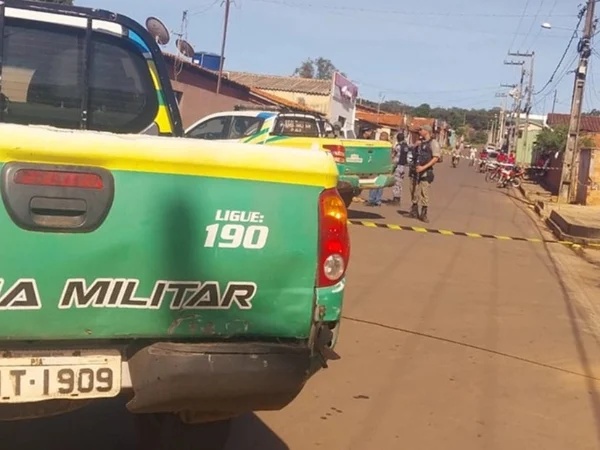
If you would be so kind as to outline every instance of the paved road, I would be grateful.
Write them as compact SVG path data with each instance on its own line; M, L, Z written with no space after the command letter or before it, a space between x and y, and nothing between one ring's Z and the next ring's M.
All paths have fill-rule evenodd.
M312 379L297 400L282 412L249 415L236 422L229 450L285 450L451 449L546 450L572 448L580 450L600 448L600 396L596 388L600 375L599 309L591 299L600 299L597 272L567 249L554 245L429 234L352 226L352 259L341 341L337 350L342 358ZM430 228L512 236L541 237L535 221L525 204L490 185L465 164L453 170L447 161L438 167L430 213ZM1 448L28 450L123 450L132 448L131 426L118 401L66 417L0 427ZM358 204L352 207L352 218L405 225L421 225L388 206L370 209Z

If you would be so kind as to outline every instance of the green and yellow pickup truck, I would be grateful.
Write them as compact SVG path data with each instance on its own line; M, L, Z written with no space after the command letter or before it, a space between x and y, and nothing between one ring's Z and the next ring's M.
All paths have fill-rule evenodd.
M331 125L319 115L289 111L272 111L255 108L240 107L235 111L217 113L204 117L186 129L185 133L186 137L200 139L272 145L330 152L337 164L339 175L338 189L347 207L352 201L353 197L359 195L362 190L388 187L394 184L392 153L392 146L390 142L373 140L327 137L327 128L333 129Z
M121 395L128 400L127 407L154 432L146 448L204 448L196 433L204 422L224 421L248 411L281 409L295 398L312 374L325 365L338 337L350 248L346 209L337 190L338 167L328 153L236 143L222 143L183 139L181 122L159 47L144 28L124 16L94 9L9 0L0 4L0 25L3 44L0 125L0 235L3 239L0 271L0 421L49 416L77 409L91 402Z

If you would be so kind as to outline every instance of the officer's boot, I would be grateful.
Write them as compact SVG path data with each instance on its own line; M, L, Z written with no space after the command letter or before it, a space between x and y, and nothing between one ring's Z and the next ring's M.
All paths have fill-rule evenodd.
M421 211L420 220L424 222L425 223L429 223L429 220L427 216L428 207L427 206L423 206Z
M418 218L419 216L418 205L413 203L410 211L409 216L411 218Z

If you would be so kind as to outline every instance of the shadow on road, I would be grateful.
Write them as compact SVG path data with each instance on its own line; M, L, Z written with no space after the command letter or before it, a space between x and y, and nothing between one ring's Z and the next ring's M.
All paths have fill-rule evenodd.
M0 441L2 450L132 450L135 446L135 435L133 431L133 416L129 414L125 408L125 399L117 398L99 402L70 413L42 419L27 420L12 422L0 422Z
M577 306L571 296L561 276L560 271L546 244L545 244L547 252L561 289L575 344L582 370L586 376L586 383L589 394L589 399L594 416L598 441L600 444L600 394L596 386L595 379L595 374L592 368L593 361L591 361L583 339L585 332L581 330L580 324L583 320L584 324L587 318L579 312Z
M382 215L365 211L355 210L348 210L348 218L351 219L381 219L385 218Z
M561 291L570 325L575 347L585 379L589 395L590 406L593 412L598 444L600 441L600 393L596 386L597 378L592 367L592 362L588 353L583 336L587 333L581 327L581 323L587 323L588 320L586 316L580 312L575 299L573 299L562 277L561 272L548 244L544 243L544 249L551 266L551 270L554 274ZM534 225L541 232L541 228L539 222L530 214L526 213L526 205L530 205L530 202L521 200L509 195L507 196L513 200L515 205L520 208ZM597 345L600 345L598 338L596 335L593 336Z
M254 414L247 414L234 420L229 439L225 450L289 450L289 446L274 433L259 417Z
M125 409L126 399L116 398L96 403L73 412L49 418L8 422L0 422L0 449L5 450L133 450L136 446L136 438L134 416ZM233 421L229 440L225 448L215 448L210 450L289 450L289 447L254 414L248 414ZM205 441L203 449L208 448ZM176 447L169 450L178 450Z

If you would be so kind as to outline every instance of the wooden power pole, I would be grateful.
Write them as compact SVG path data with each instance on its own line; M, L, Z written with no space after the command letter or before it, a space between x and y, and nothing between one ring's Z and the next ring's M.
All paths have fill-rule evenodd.
M505 129L506 123L506 100L509 94L503 93L496 93L495 97L501 97L502 99L499 123L498 137L495 143L496 147L499 142L501 147L504 140Z
M222 81L224 62L225 49L226 45L227 34L229 18L231 2L233 0L224 0L225 4L225 11L223 31L221 48L220 63L217 82L216 93L217 95L220 94L220 90Z
M591 54L591 41L594 31L594 16L596 0L588 0L585 9L586 17L584 31L578 47L580 58L578 66L575 72L575 79L571 107L568 137L564 155L562 172L558 198L558 203L570 203L574 201L577 193L578 177L579 152L578 145L583 97L589 58ZM580 14L584 13L583 9Z

